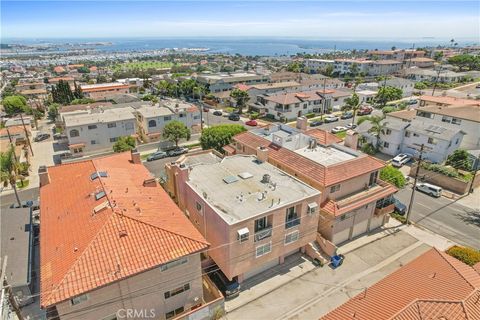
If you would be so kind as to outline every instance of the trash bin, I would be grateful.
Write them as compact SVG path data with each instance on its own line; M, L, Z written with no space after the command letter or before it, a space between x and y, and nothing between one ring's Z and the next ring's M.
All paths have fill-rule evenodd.
M344 258L344 256L342 255L336 255L331 257L331 264L334 269L342 265Z

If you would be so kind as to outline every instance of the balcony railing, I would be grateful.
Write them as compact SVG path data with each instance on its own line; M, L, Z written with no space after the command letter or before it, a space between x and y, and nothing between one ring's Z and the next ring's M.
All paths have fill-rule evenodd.
M296 218L288 220L287 220L285 224L285 229L288 229L296 226L300 224L300 218Z
M272 233L272 228L273 227L269 226L268 227L259 231L255 233L254 238L255 238L255 242L271 237Z

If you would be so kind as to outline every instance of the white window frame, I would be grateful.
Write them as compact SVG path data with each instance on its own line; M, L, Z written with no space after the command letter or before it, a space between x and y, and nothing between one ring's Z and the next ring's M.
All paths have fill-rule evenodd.
M272 242L268 242L268 243L263 244L256 247L255 250L255 254L256 258L258 258L267 254L271 252L272 248ZM269 248L268 252L263 249L261 254L258 253L259 248L264 248L268 246Z
M285 234L284 244L287 245L297 241L300 239L299 232L299 230L297 230L290 233ZM294 238L290 238L289 242L288 240L287 242L288 237L292 237L292 235L296 235L296 237Z

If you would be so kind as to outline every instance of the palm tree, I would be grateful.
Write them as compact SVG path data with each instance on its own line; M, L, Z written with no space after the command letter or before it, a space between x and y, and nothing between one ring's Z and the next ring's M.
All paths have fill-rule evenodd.
M13 146L11 145L7 151L0 153L0 160L1 164L0 169L0 179L3 184L4 188L10 184L15 194L18 205L21 206L21 202L19 197L17 188L16 183L17 179L20 177L19 172L19 166L15 160L14 153L15 151Z
M363 117L358 120L358 125L366 121L370 122L371 126L371 128L367 131L370 133L375 136L376 136L376 147L377 149L381 148L380 141L380 134L384 134L385 130L386 122L384 122L385 116L383 115L381 116L371 116Z

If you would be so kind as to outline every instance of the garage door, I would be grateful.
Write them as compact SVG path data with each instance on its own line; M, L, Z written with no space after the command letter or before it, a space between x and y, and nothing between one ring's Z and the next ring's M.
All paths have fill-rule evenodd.
M353 226L353 230L351 238L353 239L354 238L357 236L367 232L368 222L369 220L367 219L363 221L358 223L357 223Z
M259 267L253 269L249 271L244 274L244 279L247 279L252 277L275 266L279 264L279 259L277 258L274 259L264 264Z
M384 218L384 215L373 215L371 219L369 230L371 231L378 228L382 226Z
M336 245L338 245L348 240L349 239L350 229L350 228L345 229L345 230L335 233L333 237L333 243Z

